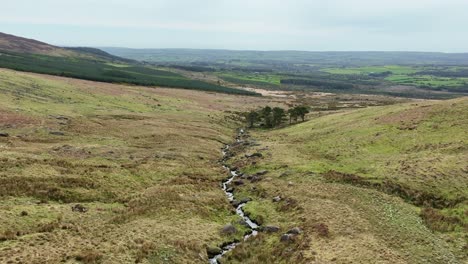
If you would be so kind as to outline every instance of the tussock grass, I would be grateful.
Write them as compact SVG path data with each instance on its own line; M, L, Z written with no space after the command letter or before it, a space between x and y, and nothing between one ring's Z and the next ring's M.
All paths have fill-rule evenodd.
M253 105L268 103L268 99L183 90L116 85L4 70L0 70L0 132L7 131L11 135L0 140L0 263L11 261L59 263L63 261L77 261L85 263L201 263L207 262L206 245L219 245L233 238L240 239L245 228L237 224L239 217L235 215L219 185L226 173L217 162L221 156L221 147L232 140L236 125L230 117L233 111ZM223 237L218 231L227 223L236 223L239 233L231 237ZM78 204L86 208L86 212L73 211L72 207ZM50 134L54 130L64 135Z
M308 122L271 131L250 131L260 145L239 153L233 163L248 174L267 169L269 173L258 183L247 183L238 190L243 195L254 199L244 208L252 217L261 219L264 225L277 225L284 232L298 225L310 239L305 242L308 246L292 252L288 258L295 258L297 263L351 263L461 263L466 260L466 202L468 186L466 167L468 119L467 112L468 100L463 98L448 101L419 102L344 111L312 118ZM236 254L244 254L243 263L255 263L260 255L272 262L286 262L283 258L273 259L279 247L284 249L279 239L280 234L267 234L250 243L258 246L250 251L243 252L248 246L234 250L231 258L234 263ZM260 151L263 157L254 160L245 158L244 154ZM272 198L281 196L281 201L275 203Z

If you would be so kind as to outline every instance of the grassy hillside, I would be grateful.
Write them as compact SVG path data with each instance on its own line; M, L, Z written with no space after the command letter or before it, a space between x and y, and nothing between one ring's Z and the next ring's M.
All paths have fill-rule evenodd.
M101 83L0 69L0 262L47 263L101 263L207 263L206 247L219 245L235 237L240 238L244 228L237 223L238 219L218 185L226 174L217 161L221 157L220 148L232 139L236 124L227 112L242 109L247 105L261 104L267 99L174 89L150 88ZM240 231L231 237L220 235L221 227L232 222Z
M295 259L295 263L376 263L462 263L468 259L466 254L468 225L468 167L468 138L466 132L468 128L468 98L436 102L420 102L348 111L324 116L310 115L310 121L274 131L251 131L252 137L257 140L251 147L240 152L233 164L243 168L248 176L262 170L269 171L266 175L252 182L248 180L236 191L254 200L245 207L252 216L265 225L277 225L283 233L295 226L299 226L304 232L291 243L282 243L279 238L281 234L264 234L259 239L234 250L230 260L236 263L255 263L264 261L288 263L288 259ZM245 158L244 153L262 153L262 158ZM255 254L248 249L255 245Z
M178 89L153 88L96 82L0 69L0 253L0 263L207 263L207 248L241 238L246 229L221 190L220 183L227 175L219 163L221 146L233 141L234 131L241 124L235 112L266 105L291 105L293 99L230 95ZM327 114L315 112L308 117L309 121L275 130L254 130L231 150L234 155L230 162L245 173L234 186L236 199L251 198L244 210L263 227L278 227L279 231L261 232L258 236L243 243L223 258L223 263L462 263L467 261L466 251L468 178L467 97L445 101L421 101L351 110L340 108ZM295 226L302 231L282 242L281 237ZM231 223L238 230L232 235L222 234L221 229Z
M96 81L116 83L123 83L148 86L157 86L181 88L238 94L247 94L254 95L254 93L238 89L230 88L197 80L191 80L180 75L146 66L140 64L135 61L118 57L101 50L93 48L80 47L76 48L62 48L47 44L39 41L6 34L0 32L0 68L5 68L22 71L56 75L76 78Z

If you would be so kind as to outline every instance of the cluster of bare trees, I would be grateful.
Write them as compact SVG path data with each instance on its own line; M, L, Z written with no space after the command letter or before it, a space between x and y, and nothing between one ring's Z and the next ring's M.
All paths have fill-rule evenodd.
M298 122L299 117L303 121L305 121L305 117L308 112L309 114L309 108L305 106L298 106L291 108L286 111L285 109L278 107L272 108L268 106L256 111L252 110L246 114L246 119L249 127L252 128L257 124L261 127L271 128L279 126L285 122L289 117L289 124L292 124L294 122Z

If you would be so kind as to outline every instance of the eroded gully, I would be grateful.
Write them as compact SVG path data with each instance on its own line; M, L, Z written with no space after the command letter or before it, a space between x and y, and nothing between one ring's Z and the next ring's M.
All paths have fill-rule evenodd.
M240 175L238 171L229 167L225 162L229 159L228 154L230 150L230 145L226 145L222 151L223 157L221 161L223 168L229 171L230 177L226 180L222 182L222 189L230 202L234 201L235 198L233 190L229 186L234 179ZM251 237L257 235L259 226L251 219L244 213L243 207L249 202L245 202L237 205L236 210L236 214L240 216L245 222L249 229L250 229L248 233L244 236L243 241L247 240ZM231 251L238 245L243 242L236 241L225 245L222 247L222 251L220 254L216 255L209 259L209 263L214 264L219 264L219 259L227 253ZM246 132L242 129L240 129L236 141L240 143L242 135Z

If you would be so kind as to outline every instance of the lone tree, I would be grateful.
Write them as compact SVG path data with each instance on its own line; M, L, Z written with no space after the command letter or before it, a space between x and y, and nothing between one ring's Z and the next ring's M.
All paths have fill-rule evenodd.
M257 120L259 116L257 112L252 110L252 111L249 112L246 117L247 121L249 125L249 128L252 128Z
M274 107L272 111L273 111L273 126L276 126L280 125L282 121L285 116L285 110L281 108L277 107Z

